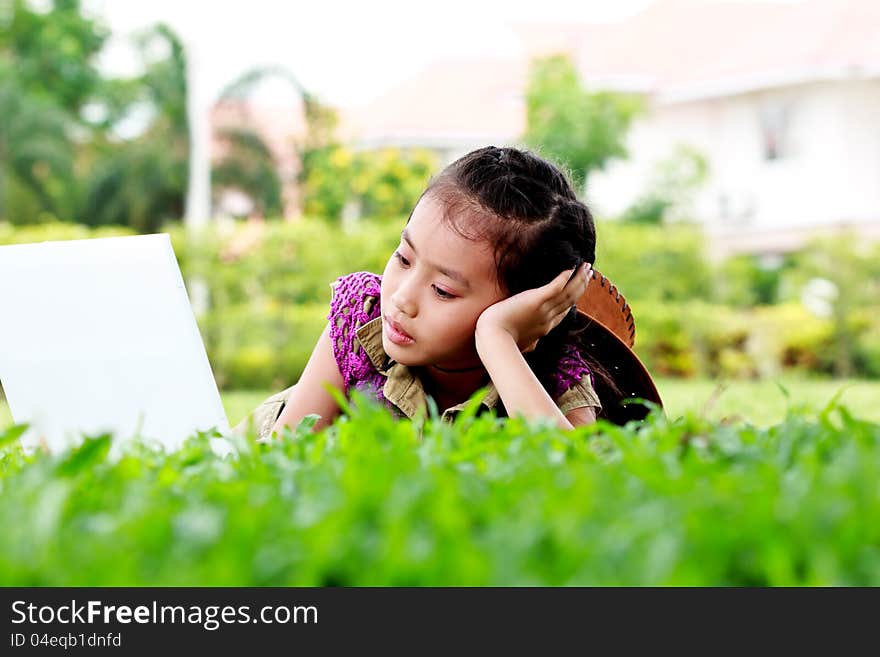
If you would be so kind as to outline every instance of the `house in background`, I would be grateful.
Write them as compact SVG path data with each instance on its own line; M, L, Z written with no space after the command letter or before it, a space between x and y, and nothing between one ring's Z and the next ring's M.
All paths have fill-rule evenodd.
M354 149L368 149L385 147L426 148L435 152L440 162L445 165L476 147L488 144L513 143L525 128L525 113L524 94L527 78L528 58L516 59L483 58L479 59L446 59L434 61L416 76L398 85L366 105L340 109L340 132Z
M259 104L234 98L220 101L213 106L210 117L212 130L211 154L213 163L221 162L227 150L221 135L225 129L253 131L259 136L272 155L281 187L283 217L287 220L295 220L300 214L299 210L300 200L297 179L300 165L296 150L296 142L303 139L307 129L301 100L294 106ZM219 189L215 182L212 203L217 218L240 218L250 216L255 213L255 204L246 191L233 187Z
M526 129L524 95L530 58L562 51L572 54L585 86L639 93L645 97L648 113L635 122L628 138L629 160L615 162L590 177L586 198L599 216L616 216L646 192L658 163L668 159L680 145L691 146L707 158L710 178L694 197L690 212L705 228L715 257L741 252L774 255L795 249L811 236L850 229L869 239L880 239L880 3L875 0L809 0L797 4L723 2L709 4L664 0L621 22L602 25L521 25L515 27L524 45L521 59L441 61L367 105L343 112L343 129L355 147L395 146L432 148L447 162L472 149L487 144L515 144Z

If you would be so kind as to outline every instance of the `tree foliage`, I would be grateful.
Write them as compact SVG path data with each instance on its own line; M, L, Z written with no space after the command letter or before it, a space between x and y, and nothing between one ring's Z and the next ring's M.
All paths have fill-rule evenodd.
M642 110L642 102L638 97L607 91L590 91L583 88L573 62L565 54L536 59L531 66L526 94L527 114L527 129L522 141L568 168L576 185L582 188L592 171L603 169L612 158L626 157L625 137L632 121Z
M0 116L0 219L18 223L31 223L54 218L93 225L124 224L146 232L156 230L164 221L181 217L186 186L189 141L186 105L186 59L182 43L169 27L160 24L141 33L135 45L142 58L143 72L131 78L109 78L98 69L97 60L110 34L101 20L86 14L78 0L54 0L45 8L36 8L22 0L17 0L0 6Z
M136 90L128 100L127 115L143 123L140 132L128 138L121 139L110 129L92 143L93 159L86 185L86 193L79 220L90 225L125 224L141 232L155 232L167 221L178 220L183 214L188 172L189 132L187 113L186 58L183 45L179 38L168 26L160 24L140 33L136 41L144 69L142 74L132 81ZM156 58L152 52L164 53Z
M226 128L218 132L218 141L225 145L226 155L212 167L212 186L215 191L226 188L234 188L242 190L253 200L255 211L262 216L279 216L282 211L281 186L274 157L264 141L256 131L243 128Z
M645 189L632 205L624 211L620 219L627 223L659 224L667 219L692 220L693 216L691 206L695 193L707 180L709 173L708 159L698 150L686 144L677 144L668 156L656 162Z
M302 166L299 178L303 196L304 214L327 218L338 222L349 204L355 208L356 214L374 217L395 217L408 213L417 201L429 178L438 168L437 156L425 149L378 148L355 152L343 145L336 135L338 120L337 111L310 97L306 105L307 134L297 148Z
M304 111L308 112L314 101L312 96L289 69L279 66L269 66L249 69L226 85L219 95L218 106L228 104L236 110L237 119L232 124L215 127L214 139L220 153L214 153L216 158L212 166L212 192L216 200L224 190L235 190L245 194L253 203L252 211L261 216L279 216L283 213L282 182L275 154L261 134L259 125L253 121L248 103L248 99L259 85L269 79L280 80L290 87L303 103Z
M46 11L35 10L25 0L14 0L0 5L0 59L10 63L19 90L31 98L42 99L58 106L72 117L78 118L83 107L100 95L104 81L96 66L96 58L110 34L106 26L98 20L84 15L79 0L53 0Z
M82 14L77 0L56 0L44 11L37 11L21 0L0 4L0 160L0 218L18 223L35 222L51 216L65 218L66 209L78 200L75 173L77 141L88 135L90 127L83 110L102 91L102 80L94 61L109 34L101 23Z
M0 146L0 219L9 218L19 222L27 218L34 221L42 214L62 215L64 202L70 200L72 172L74 152L67 138L68 116L63 109L42 98L30 96L22 92L13 77L0 73Z
M19 224L57 220L78 222L93 226L127 225L141 232L153 232L169 221L178 221L183 215L187 185L190 141L187 107L187 60L183 42L168 25L158 24L140 32L132 42L141 64L140 74L126 78L111 78L100 73L96 62L110 33L101 21L86 14L78 0L54 0L45 11L20 0L0 5L0 164L0 219ZM280 209L280 184L270 152L256 133L239 130L220 135L229 151L214 175L227 186L233 178L269 213Z

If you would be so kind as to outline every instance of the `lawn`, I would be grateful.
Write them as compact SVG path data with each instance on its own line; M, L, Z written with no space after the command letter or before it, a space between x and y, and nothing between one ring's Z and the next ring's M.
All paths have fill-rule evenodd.
M656 383L668 416L675 417L689 411L703 411L706 419L738 418L760 426L767 426L781 422L785 416L787 408L802 405L814 412L824 407L838 391L842 390L841 401L858 417L880 423L880 381L866 380L812 380L800 378L782 378L766 381L729 381L666 379L657 379ZM260 392L229 391L222 394L229 421L233 426L270 394L270 391Z
M858 380L815 380L799 378L780 378L766 381L730 381L663 379L656 380L668 416L675 417L689 410L702 411L707 419L714 420L725 418L739 419L761 426L768 426L783 421L787 408L805 405L812 413L823 408L837 392L842 391L841 402L851 410L855 416L880 423L880 381ZM222 393L222 398L231 427L235 425L273 391L227 391ZM0 428L7 426L13 422L5 399L0 395Z
M218 458L207 436L196 437L183 448L166 454L130 441L111 459L112 438L101 435L58 457L0 449L0 586L880 586L880 505L876 494L880 471L880 426L877 422L880 382L787 380L776 384L658 381L669 418L654 418L640 427L589 426L567 433L549 424L463 415L456 427L429 422L423 435L374 404L357 407L350 418L315 436L306 422L292 439L267 443L237 442L235 458ZM267 395L262 391L223 394L229 418L234 425ZM839 390L844 404L814 416ZM15 433L0 431L0 444L15 440ZM738 416L750 423L718 421Z
M857 417L875 422L880 422L880 380L834 379L830 380L795 378L779 378L765 381L731 381L660 379L656 381L668 416L675 417L689 410L705 412L705 419L738 418L763 427L779 423L784 419L787 409L804 406L812 412L823 409L837 392L841 392L840 402Z

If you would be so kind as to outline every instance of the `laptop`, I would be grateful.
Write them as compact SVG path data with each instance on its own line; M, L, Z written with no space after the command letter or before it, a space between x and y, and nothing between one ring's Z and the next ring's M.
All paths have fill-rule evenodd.
M137 435L170 450L179 448L186 438L200 431L217 430L222 436L230 433L227 419L168 233L145 235L0 246L0 379L14 423L31 425L20 439L26 449L44 446L54 452L81 441L83 434L113 433L117 439L126 440Z

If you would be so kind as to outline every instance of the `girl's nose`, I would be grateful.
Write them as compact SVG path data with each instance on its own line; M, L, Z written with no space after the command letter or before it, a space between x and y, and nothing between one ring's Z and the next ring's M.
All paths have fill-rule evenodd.
M400 313L412 318L416 313L416 305L414 301L414 295L410 286L406 282L402 282L392 295L391 300Z

